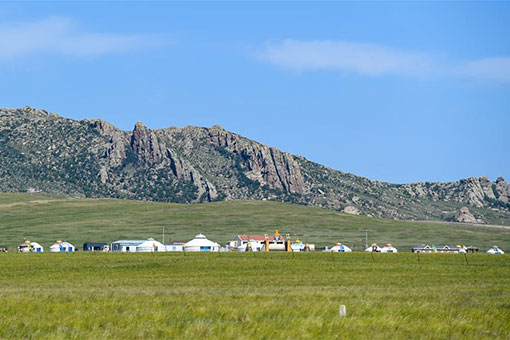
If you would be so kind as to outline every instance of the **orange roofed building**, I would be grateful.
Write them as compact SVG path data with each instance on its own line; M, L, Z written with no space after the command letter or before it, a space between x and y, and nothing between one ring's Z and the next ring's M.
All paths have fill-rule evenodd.
M243 251L247 251L247 248L253 251L263 251L265 248L266 241L269 245L269 250L285 250L285 240L279 233L277 229L274 235L237 235L235 239L229 242L229 248L233 250Z

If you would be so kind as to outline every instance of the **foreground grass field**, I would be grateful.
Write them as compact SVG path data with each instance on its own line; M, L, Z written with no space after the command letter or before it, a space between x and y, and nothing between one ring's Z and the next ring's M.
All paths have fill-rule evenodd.
M421 255L419 264L417 254L363 254L305 253L292 255L288 253L142 254L81 253L73 254L22 254L8 253L0 255L0 338L7 339L226 339L499 339L510 338L510 259L507 255L493 256L482 254L468 255L469 266L461 255ZM347 318L339 318L338 311L340 304L347 305Z
M368 230L369 242L392 243L401 251L409 251L412 246L423 243L476 245L483 250L495 244L506 250L510 250L510 227L493 227L446 223L429 223L392 220L349 215L330 210L272 202L250 201L234 201L186 205L107 199L77 199L39 195L19 194L0 194L0 244L14 248L22 242L25 236L40 243L46 248L59 239L66 239L80 248L84 242L109 242L121 239L145 239L149 237L161 240L163 227L165 227L166 241L187 241L202 232L211 239L224 244L239 234L272 234L277 227L281 232L321 246L332 245L339 241L347 244L355 250L363 250L365 230Z

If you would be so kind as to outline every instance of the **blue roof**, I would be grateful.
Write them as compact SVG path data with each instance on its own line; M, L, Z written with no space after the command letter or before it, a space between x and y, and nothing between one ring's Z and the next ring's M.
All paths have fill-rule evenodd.
M443 249L446 247L450 248L451 249L456 249L460 248L455 245L443 245L433 244L431 245L417 245L412 249L422 249L428 246L428 247L432 249L432 248Z

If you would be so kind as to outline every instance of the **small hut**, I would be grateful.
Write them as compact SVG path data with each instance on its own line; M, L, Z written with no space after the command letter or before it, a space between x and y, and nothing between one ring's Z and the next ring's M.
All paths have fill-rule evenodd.
M24 243L19 246L18 247L18 252L28 253L29 252L34 252L39 253L43 252L43 248L40 244L36 242L32 242L28 240L25 240Z
M150 237L149 239L145 240L121 240L113 242L112 243L110 248L112 252L163 252L167 251L166 246Z
M183 245L186 243L182 242L172 242L174 243L166 244L165 247L167 252L182 252L183 250Z
M381 249L377 244L373 243L372 245L365 249L365 252L381 252Z
M396 253L398 252L397 249L390 244L386 244L385 247L381 248L381 253Z
M504 254L504 251L499 248L498 246L494 245L494 246L490 248L487 252L489 254Z
M103 243L88 242L83 244L83 251L96 252L106 252L110 249L109 248L108 244L104 243Z
M111 245L110 250L113 252L136 252L137 247L141 244L145 242L145 240L117 240L119 241L112 242Z
M76 250L75 246L68 242L66 241L58 240L51 246L50 247L50 252L75 252Z

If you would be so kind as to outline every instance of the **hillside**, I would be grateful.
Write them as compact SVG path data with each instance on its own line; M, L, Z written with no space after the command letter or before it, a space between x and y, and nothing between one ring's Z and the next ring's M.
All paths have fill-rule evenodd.
M165 229L165 239L175 241L190 240L195 234L203 233L210 238L223 244L238 234L271 234L277 227L282 233L324 246L340 241L351 246L356 250L361 250L365 240L365 230L368 230L369 241L381 244L391 242L402 251L407 251L413 246L420 243L440 243L475 245L485 249L496 243L505 250L510 249L510 228L452 223L427 223L355 216L330 210L276 202L250 201L233 201L198 204L183 204L144 202L114 199L73 199L55 196L20 194L0 194L0 243L14 248L27 237L47 247L57 239L65 239L80 247L85 242L108 242L120 239L133 239L153 237L161 241L163 225Z
M138 122L132 131L123 131L100 119L76 121L29 107L19 109L0 109L0 192L39 191L50 194L62 194L80 197L100 197L185 203L209 202L231 200L265 200L295 203L364 215L407 220L437 220L502 224L510 225L510 186L501 176L495 183L486 178L471 178L450 183L418 183L399 185L376 181L331 169L308 160L253 141L215 126L211 128L192 127L152 130Z

